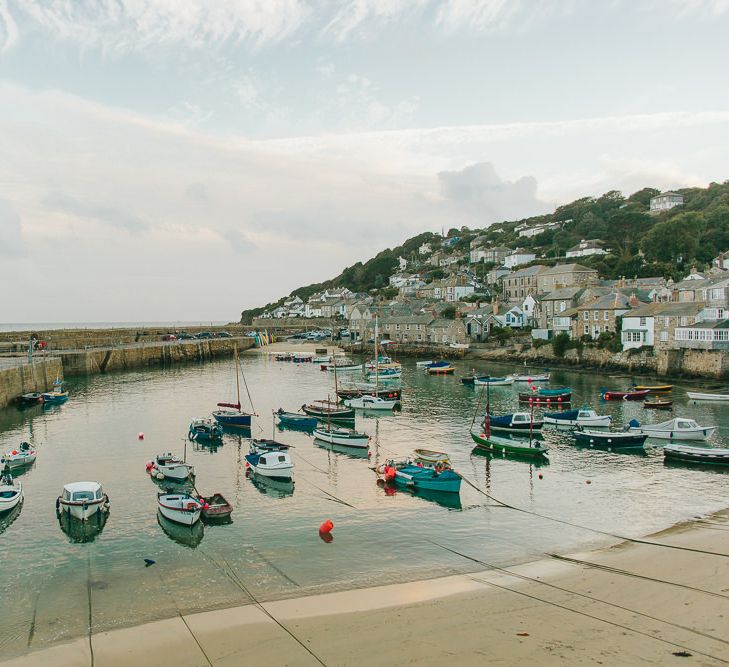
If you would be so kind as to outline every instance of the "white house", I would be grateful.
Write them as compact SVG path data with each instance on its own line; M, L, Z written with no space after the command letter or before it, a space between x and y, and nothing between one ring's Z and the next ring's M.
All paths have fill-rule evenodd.
M398 257L399 267L399 271L404 271L407 267L408 263L406 259L402 257Z
M538 311L539 309L539 302L530 294L522 302L521 307L523 315L522 319L524 326L536 326L539 315Z
M477 248L470 251L469 257L470 263L478 263L484 261L487 255L487 250L483 248Z
M647 306L637 308L624 314L622 318L621 340L623 350L627 350L632 348L649 347L653 347L655 338L655 303Z
M650 212L655 213L671 209L677 206L683 205L684 199L682 195L671 191L655 196L650 199Z
M523 223L517 227L515 229L520 237L533 237L552 229L560 228L565 222L571 222L571 220L539 224L530 226L525 223Z
M507 268L511 268L534 261L536 258L535 254L525 250L517 249L505 257L502 264Z
M569 249L566 253L566 257L569 258L582 257L594 255L605 255L609 253L604 247L604 242L598 239L593 239L589 240L581 240L579 244Z
M418 249L418 253L422 256L431 254L432 251L430 243L423 243Z

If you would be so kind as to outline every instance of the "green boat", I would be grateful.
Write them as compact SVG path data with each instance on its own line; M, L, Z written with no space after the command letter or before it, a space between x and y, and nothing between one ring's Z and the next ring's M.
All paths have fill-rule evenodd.
M529 443L502 437L490 435L483 433L479 434L471 430L471 436L478 449L503 456L517 456L523 458L527 458L540 459L546 456L549 447L539 442L533 441Z

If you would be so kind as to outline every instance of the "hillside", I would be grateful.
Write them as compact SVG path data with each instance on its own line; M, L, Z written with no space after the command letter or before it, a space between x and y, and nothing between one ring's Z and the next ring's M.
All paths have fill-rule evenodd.
M580 263L596 268L603 278L662 276L680 279L692 265L703 268L718 254L729 249L729 180L720 184L712 182L707 188L685 188L674 191L684 196L684 205L656 214L648 214L650 198L660 193L658 189L646 187L626 197L618 191L610 191L599 197L586 197L558 207L553 214L493 224L485 229L450 229L446 238L461 237L446 249L442 236L429 232L424 232L391 249L384 250L366 262L358 262L328 281L299 288L277 302L241 312L242 322L246 323L265 310L278 306L286 299L297 296L305 301L313 294L328 288L345 287L355 292L378 292L388 295L388 279L398 267L398 257L416 260L418 248L428 242L434 251L440 249L445 253L461 255L468 253L470 242L478 236L484 236L485 246L501 246L530 249L538 256L536 263L548 264L558 262L568 250L584 239L601 239L612 251L610 255L580 258ZM520 237L516 228L556 222L559 226L532 237ZM441 269L421 265L416 270L428 280L443 274Z

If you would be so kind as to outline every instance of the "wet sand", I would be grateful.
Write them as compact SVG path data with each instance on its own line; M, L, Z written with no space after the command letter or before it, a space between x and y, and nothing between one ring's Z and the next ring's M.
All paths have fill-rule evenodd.
M478 573L279 601L188 615L97 634L0 663L4 667L154 665L380 665L505 664L671 664L716 665L729 663L729 510L653 535L646 540L680 547L670 548L633 542L570 557L572 561L550 558L505 570L486 569Z

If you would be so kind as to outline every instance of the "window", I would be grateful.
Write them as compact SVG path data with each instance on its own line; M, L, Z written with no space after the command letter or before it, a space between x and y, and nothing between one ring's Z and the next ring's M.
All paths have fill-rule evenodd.
M609 311L606 310L604 313L604 321L609 321Z
M564 301L563 300L560 304L560 312L562 312L566 309L566 305Z
M399 331L400 329L400 324L396 324L395 327L395 329Z
M609 325L605 324L604 327L604 332L608 332L609 330Z
M422 342L423 338L422 334L417 334L417 340Z
M589 324L586 322L584 325L584 333L585 335L589 335Z
M640 326L646 326L647 322L647 318L645 317L640 317Z
M598 311L593 311L593 320L596 321L598 320L599 316L599 315Z
M583 311L583 318L586 323L589 319L589 312L587 311Z
M660 334L660 341L663 342L668 342L668 332L666 331L662 331Z

